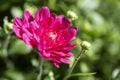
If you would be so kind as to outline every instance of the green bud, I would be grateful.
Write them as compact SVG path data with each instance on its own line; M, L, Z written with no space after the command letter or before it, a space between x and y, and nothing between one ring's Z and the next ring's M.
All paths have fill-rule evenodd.
M37 67L39 66L39 64L38 60L34 59L31 60L32 66Z
M4 29L6 33L10 33L12 30L12 25L14 25L10 22L8 22L8 17L5 17L4 20Z
M50 71L49 74L49 76L53 76L54 75L52 71Z
M88 50L91 46L91 44L90 43L86 41L82 41L81 45L83 49Z
M74 20L78 19L78 17L75 12L71 11L69 11L68 10L67 15L70 19L71 20L73 21Z
M49 76L50 80L56 80L54 78L54 74L51 70L49 73Z

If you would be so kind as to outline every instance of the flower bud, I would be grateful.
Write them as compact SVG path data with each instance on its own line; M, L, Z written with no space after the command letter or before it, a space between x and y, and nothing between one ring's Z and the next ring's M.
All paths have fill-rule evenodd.
M4 20L4 26L3 24L4 28L4 29L6 33L10 33L12 30L12 26L13 24L12 23L8 21L8 17L5 17Z
M88 50L91 46L91 44L89 42L85 41L84 40L81 44L82 48L86 50Z
M75 12L71 11L69 11L68 10L67 15L70 19L71 20L73 21L74 20L78 19L78 17Z

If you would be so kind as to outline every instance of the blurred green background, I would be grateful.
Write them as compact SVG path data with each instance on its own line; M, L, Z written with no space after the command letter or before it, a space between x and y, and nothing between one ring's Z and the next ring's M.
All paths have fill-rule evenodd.
M61 64L59 69L56 68L50 61L46 60L44 62L43 69L43 73L42 80L62 80L63 76L65 75L68 68L73 62L76 56L77 56L81 49L80 45L80 41L83 40L90 42L92 46L81 58L74 70L73 73L89 73L93 72L97 73L93 75L88 75L76 76L70 77L69 80L120 80L120 27L120 0L0 0L0 80L36 80L39 70L38 65L39 67L39 56L37 52L38 51L34 49L34 50L30 48L15 36L13 32L11 31L12 23L13 18L17 16L22 18L24 10L28 10L33 14L35 13L36 9L40 9L41 7L45 5L49 7L51 11L51 12L55 12L57 15L64 14L67 18L67 11L71 11L75 12L78 17L79 18L72 22L71 26L78 26L79 30L77 34L77 38L76 43L79 45L71 51L74 53L74 57L70 58L71 62L71 64L69 65Z

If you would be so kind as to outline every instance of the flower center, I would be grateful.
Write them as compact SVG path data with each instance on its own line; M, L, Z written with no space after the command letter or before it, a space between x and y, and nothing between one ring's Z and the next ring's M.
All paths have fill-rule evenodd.
M57 34L53 32L50 32L49 35L49 37L53 39L54 40L57 36Z

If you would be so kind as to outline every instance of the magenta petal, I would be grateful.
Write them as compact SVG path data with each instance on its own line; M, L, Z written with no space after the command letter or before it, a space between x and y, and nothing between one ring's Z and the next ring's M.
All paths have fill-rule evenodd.
M61 26L62 22L63 22L64 16L62 15L60 15L56 17L56 19L55 24L59 26Z
M16 17L15 19L14 17L14 25L19 26L17 27L22 27L22 20L20 18Z
M27 20L23 20L22 29L28 28L29 26L29 22Z
M77 27L73 27L70 31L70 33L72 37L75 36L78 30L78 28Z
M53 12L51 15L50 13L50 18L48 22L49 27L51 27L52 28L54 24L55 18L56 20L56 16Z
M24 42L30 46L32 48L37 48L37 43L36 39L33 39L35 38L27 34L23 34L22 38Z
M58 68L59 68L59 64L55 62L53 62L54 65Z
M49 18L50 16L50 12L48 8L48 7L45 6L41 8L39 15L41 20L45 20Z
M74 55L70 52L69 52L65 55L68 57L70 57Z
M68 25L67 27L65 22L64 21L64 17L65 19L64 15L60 15L56 17L53 28L57 31L62 31L60 30L68 28ZM67 24L68 24L68 23L67 22ZM64 26L64 24L65 24L65 25Z
M22 28L22 20L19 18L15 18L14 21L13 27L13 31L14 31L17 37L21 39L22 31L23 33Z
M52 61L57 63L61 63L59 59L60 58L54 57L56 56L51 55L48 59Z
M76 44L69 44L71 45L67 45L62 49L65 50L71 50L71 49L76 47Z
M65 56L65 53L63 52L57 52L55 53L59 56Z
M60 61L64 63L69 64L70 62L70 61L64 58L60 58Z
M25 34L23 34L22 39L23 37L23 41L31 47L33 46L31 45L29 37Z
M64 18L63 19L62 23L63 25L63 26L67 28L70 27L70 21Z
M33 18L37 21L39 21L39 11L37 10L36 9L35 18Z
M25 11L24 14L24 19L30 22L31 21L33 21L33 17L32 16L29 12L30 11Z
M46 58L50 57L50 53L48 51L48 53L43 50L42 55L42 56Z
M52 13L51 12L50 17L53 18L55 21L56 17L56 14Z
M38 27L39 29L39 25L34 21L33 21L28 25L30 25L30 29L33 31L37 29Z
M50 13L50 18L52 19L51 23L53 24L56 19L56 14L52 13L51 15Z
M24 14L24 19L27 20L30 18L31 14L30 15L29 11L25 11Z
M40 42L40 37L41 36L37 34L40 34L40 31L37 29L33 31L35 32L33 33L34 37L38 42ZM39 43L40 46L42 45Z
M14 25L13 28L13 30L17 37L21 39L22 38L21 34L22 36L21 31L22 30L18 29L20 28Z
M67 55L63 52L52 51L51 53L53 53L57 55L58 56L62 56L60 57Z

